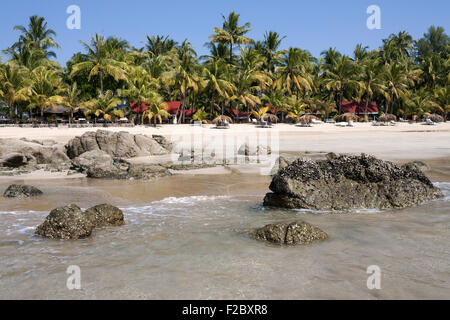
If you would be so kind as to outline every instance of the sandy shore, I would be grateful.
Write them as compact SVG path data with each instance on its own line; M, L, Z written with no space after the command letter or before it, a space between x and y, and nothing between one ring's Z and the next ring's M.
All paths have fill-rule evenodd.
M388 160L417 159L429 159L450 157L450 122L430 126L418 124L399 123L395 126L376 127L368 123L356 123L354 127L340 127L330 124L322 124L304 128L288 124L278 124L269 129L258 128L250 124L232 124L230 129L222 130L214 129L212 125L203 125L203 127L195 127L191 125L164 125L157 127L138 126L134 127L90 128L69 128L65 127L53 128L18 128L6 127L0 128L0 138L52 139L60 143L66 143L71 139L88 131L103 129L114 131L126 131L134 134L163 135L175 140L185 139L189 136L201 136L204 142L219 138L228 139L244 139L249 136L259 139L269 137L275 145L275 151L284 152L318 152L329 151L345 153L368 153Z

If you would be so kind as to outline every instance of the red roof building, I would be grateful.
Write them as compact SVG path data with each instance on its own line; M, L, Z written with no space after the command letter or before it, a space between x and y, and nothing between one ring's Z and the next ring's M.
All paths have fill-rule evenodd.
M177 115L180 107L181 103L180 101L170 101L168 102L164 102L166 103L168 107L167 110L169 114L173 115ZM131 106L132 113L136 114L139 113L143 113L145 110L146 112L147 107L145 103L141 103L139 109L136 102L132 102L134 103L130 103L130 108Z
M342 104L341 109L343 113L365 114L365 102L358 103L353 101L343 101ZM375 101L370 101L367 108L367 113L370 114L378 114L378 109L377 105Z

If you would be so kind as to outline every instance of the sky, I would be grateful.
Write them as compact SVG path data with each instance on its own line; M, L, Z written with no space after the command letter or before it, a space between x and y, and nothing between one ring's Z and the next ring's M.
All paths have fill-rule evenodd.
M351 55L356 45L361 43L374 50L381 45L381 40L392 34L406 29L415 39L421 38L431 25L442 26L450 34L450 1L446 0L339 0L237 0L175 0L165 1L143 0L21 0L7 1L3 0L0 13L0 50L5 49L17 40L20 32L12 30L15 25L27 25L30 16L35 14L45 17L50 28L57 32L56 40L62 49L56 50L58 62L64 65L75 52L84 50L78 40L88 41L93 34L102 33L106 36L115 36L128 40L132 46L142 47L147 35L167 35L179 42L187 39L193 44L199 55L207 54L208 50L204 46L215 27L222 27L222 15L234 11L241 15L241 23L251 22L251 31L247 36L257 40L262 39L265 31L273 30L286 37L282 44L282 50L294 46L310 51L317 58L323 50L333 47L345 54ZM78 5L81 11L81 30L69 30L65 24L69 16L66 12L69 5ZM381 12L381 29L369 30L365 24L370 15L366 11L370 5L379 5Z

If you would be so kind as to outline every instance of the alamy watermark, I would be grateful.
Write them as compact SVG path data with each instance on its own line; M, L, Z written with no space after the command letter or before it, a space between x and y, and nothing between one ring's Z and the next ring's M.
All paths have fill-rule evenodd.
M381 270L379 266L375 265L371 265L367 268L366 273L370 275L367 280L366 284L368 289L371 290L375 289L380 290L381 288Z
M66 273L70 275L67 279L66 284L66 285L69 290L75 290L73 289L80 290L81 288L81 270L79 266L75 265L71 265L67 268Z
M370 15L367 19L366 24L367 28L370 30L378 29L377 30L381 29L381 10L379 6L377 5L371 5L367 8L366 13Z
M81 10L79 6L77 5L71 5L67 7L66 12L66 13L71 15L66 19L66 25L69 30L75 30L73 29L80 30L81 28Z

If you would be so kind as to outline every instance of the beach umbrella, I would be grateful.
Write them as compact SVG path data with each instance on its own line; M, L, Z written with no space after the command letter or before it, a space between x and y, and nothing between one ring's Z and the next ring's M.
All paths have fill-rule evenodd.
M276 115L269 113L264 114L261 118L261 120L270 121L268 122L276 123L278 121L278 117Z
M298 122L303 123L311 123L313 119L314 120L317 120L317 117L313 115L305 115L301 116L298 120Z
M391 114L384 114L378 118L378 120L383 122L396 121L397 119L397 117L395 115Z
M352 121L358 121L359 117L353 113L345 113L337 117L338 121L343 121L347 122Z
M222 123L226 122L225 121L229 123L232 123L232 121L231 117L223 115L221 115L217 117L211 121L215 124Z

